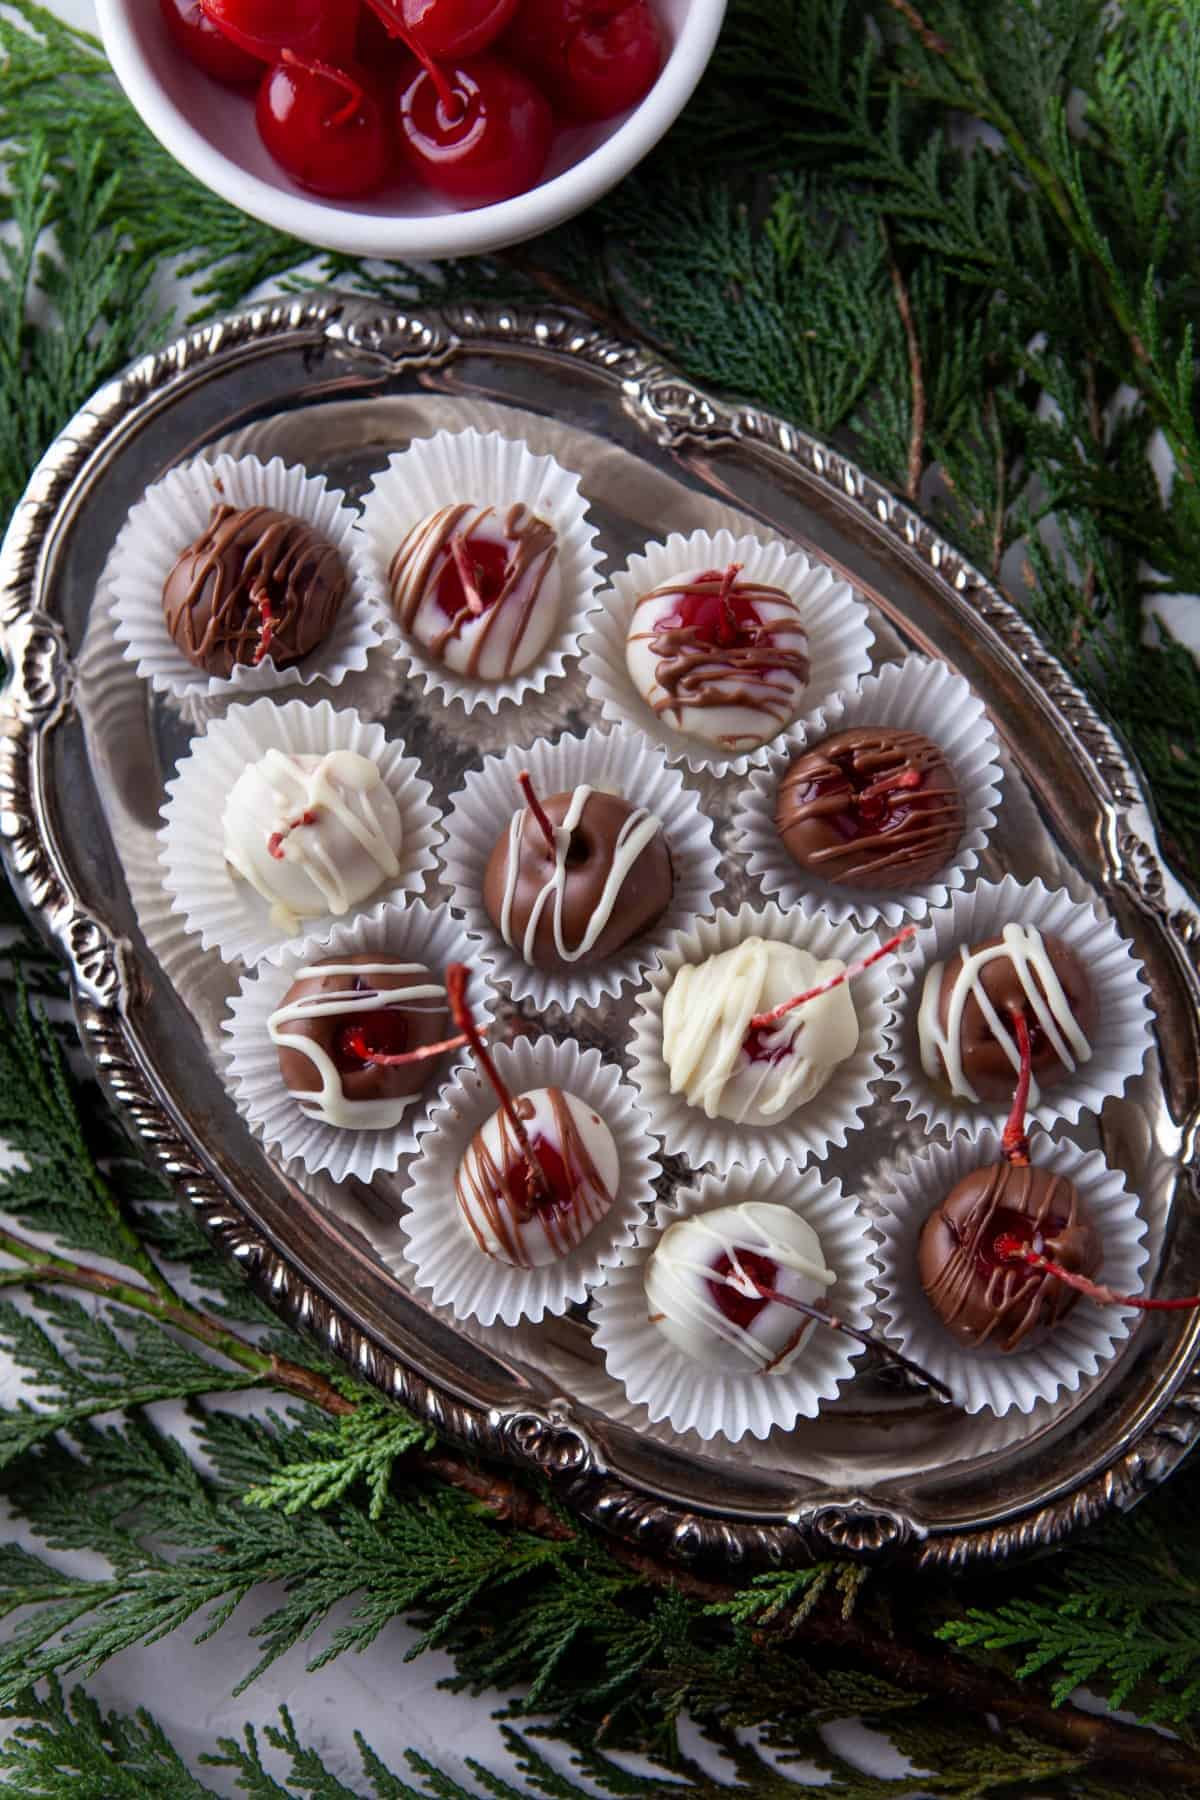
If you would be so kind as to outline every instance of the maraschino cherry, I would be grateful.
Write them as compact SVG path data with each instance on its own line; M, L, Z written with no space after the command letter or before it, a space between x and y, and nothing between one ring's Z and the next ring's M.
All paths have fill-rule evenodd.
M546 89L560 114L580 120L602 120L624 111L642 99L656 80L662 66L663 48L660 28L646 0L521 0L502 47Z
M160 0L160 10L173 41L192 63L212 78L230 85L242 86L258 82L262 73L261 62L231 41L206 14L199 0Z
M391 171L392 143L383 107L363 71L340 67L284 49L280 61L264 76L257 100L257 125L266 148L297 182L316 193L337 199L369 194L382 186Z
M431 62L419 71L401 93L399 105L400 142L406 156L429 186L466 209L492 204L526 191L538 181L548 156L554 123L549 102L531 80L498 56L487 54L440 68Z
M283 50L340 63L352 54L358 27L358 0L201 0L203 11L224 36L241 49L267 63L275 63Z
M903 927L875 950L853 961L838 972L806 991L790 998L767 1012L752 1015L743 1045L743 1052L750 1061L778 1062L795 1053L798 1047L794 1042L780 1041L774 1029L789 1013L852 980L879 961L894 953L899 946L915 934L916 927L910 924Z
M442 60L476 55L494 42L509 24L516 10L517 0L367 0L368 7L389 32L432 57Z

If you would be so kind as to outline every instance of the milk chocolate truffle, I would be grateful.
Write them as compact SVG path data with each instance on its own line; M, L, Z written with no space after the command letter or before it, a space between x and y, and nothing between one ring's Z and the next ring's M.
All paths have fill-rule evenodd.
M243 772L228 795L222 819L226 863L233 875L246 881L270 905L273 925L294 934L302 919L345 913L400 873L399 854L403 832L401 813L376 764L368 757L343 749L324 754L290 754L273 748Z
M542 1186L535 1177L505 1109L498 1110L476 1133L458 1169L455 1190L461 1215L483 1254L514 1267L527 1269L553 1263L580 1245L611 1208L619 1182L619 1157L614 1138L605 1121L577 1096L557 1088L542 1088L516 1096L513 1102L545 1182Z
M240 510L218 502L203 533L182 552L163 585L163 610L170 636L189 661L212 676L228 678L237 666L256 666L268 660L281 668L301 660L329 635L349 591L349 576L339 551L321 532L303 520L260 505Z
M530 806L516 812L494 847L485 874L483 895L486 911L506 942L533 966L549 970L585 966L612 955L652 926L670 905L673 891L672 863L660 820L644 808L635 808L619 796L583 786L551 796L540 804L553 829L553 848Z
M1067 1284L1053 1276L997 1254L997 1239L1009 1235L1071 1272L1094 1279L1103 1260L1100 1237L1085 1216L1078 1192L1070 1181L1034 1166L1003 1162L976 1170L964 1178L929 1216L922 1230L918 1253L921 1283L937 1316L959 1342L971 1348L988 1346L1007 1353L1032 1345L1070 1312L1079 1297Z
M503 509L466 503L445 507L414 525L395 552L388 572L393 610L404 632L453 672L487 682L499 682L528 668L542 653L557 627L561 607L562 585L555 529L519 502Z
M712 1118L767 1127L787 1117L823 1089L837 1065L856 1051L859 1035L858 1019L848 981L794 1008L772 1025L752 1026L752 1019L844 972L846 964L837 959L820 959L801 947L752 936L732 949L679 969L666 995L662 1014L663 1054L672 1091Z
M651 709L677 730L732 754L755 749L799 716L810 675L808 641L797 604L785 590L741 578L739 564L723 570L687 570L638 599L627 639L627 664L632 681Z
M1089 1034L1094 1026L1094 999L1085 969L1076 953L1063 941L1032 926L1010 923L1000 935L976 946L962 947L945 963L932 964L926 976L917 1022L922 1068L931 1079L947 1083L954 1095L971 1100L1011 1101L1021 1058L1012 1015L1023 1012L1029 1031L1033 1077L1029 1102L1036 1106L1042 1090L1057 1087L1092 1056Z
M776 822L784 846L797 865L824 881L849 887L883 890L911 889L933 878L953 857L963 830L964 809L955 779L938 745L917 732L864 725L835 734L793 758L782 780L777 795Z
M787 1367L815 1327L815 1323L760 1290L765 1289L815 1306L823 1302L836 1277L827 1267L818 1235L810 1225L784 1205L746 1202L676 1221L664 1233L646 1267L645 1288L650 1320L668 1342L698 1364L729 1375L775 1374Z
M399 1064L372 1061L371 1056L393 1057L445 1041L450 1031L445 988L427 967L374 951L321 959L301 968L268 1025L283 1081L305 1115L333 1127L352 1130L387 1129L399 1123L406 1109L439 1070L440 1058L430 1057Z

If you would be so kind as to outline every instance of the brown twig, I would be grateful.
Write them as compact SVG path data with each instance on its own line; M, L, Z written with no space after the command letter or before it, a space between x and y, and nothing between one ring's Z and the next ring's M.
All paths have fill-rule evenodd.
M921 350L908 289L894 251L886 222L880 221L886 247L893 290L907 345L911 398L911 413L905 494L915 503L918 499L925 458L925 444L927 405Z

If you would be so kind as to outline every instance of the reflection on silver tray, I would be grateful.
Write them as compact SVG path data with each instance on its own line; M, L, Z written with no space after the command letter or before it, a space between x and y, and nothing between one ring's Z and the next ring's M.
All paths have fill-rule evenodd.
M93 597L120 520L165 468L211 445L302 461L355 496L407 437L452 423L506 428L581 471L612 567L650 536L699 526L767 524L841 568L873 607L879 658L913 648L945 658L984 696L1006 748L1002 815L982 869L1100 891L1146 966L1157 1017L1156 1054L1131 1090L1073 1136L1123 1169L1149 1223L1155 1286L1180 1293L1200 1286L1200 1229L1194 1165L1200 1108L1200 916L1162 860L1138 775L1127 753L1010 605L909 510L834 453L767 414L714 401L629 347L560 315L464 310L407 318L327 293L238 313L145 360L99 394L50 450L13 522L0 566L3 648L11 674L0 712L4 850L18 891L71 963L83 1042L131 1123L217 1240L244 1263L282 1314L312 1329L367 1376L460 1441L546 1470L570 1505L643 1545L734 1572L828 1553L897 1554L925 1567L1000 1557L1049 1544L1164 1477L1200 1431L1200 1315L1145 1316L1100 1377L1027 1419L969 1420L870 1367L817 1419L748 1447L708 1444L649 1425L606 1375L583 1314L513 1331L463 1329L412 1289L395 1220L401 1176L339 1188L275 1167L239 1120L211 1058L233 975L186 938L162 895L153 844L163 787L191 729L137 683ZM513 709L480 718L414 707L385 664L347 680L337 699L389 720L445 801L473 759L514 739ZM829 1168L870 1205L887 1158L915 1150L921 1140L882 1098ZM578 671L520 710L522 738L594 718ZM538 1020L552 1031L603 1044L628 1015L628 995L581 1018ZM694 781L728 848L727 793L702 776ZM753 883L726 857L728 899L757 896ZM668 1158L668 1188L686 1172Z

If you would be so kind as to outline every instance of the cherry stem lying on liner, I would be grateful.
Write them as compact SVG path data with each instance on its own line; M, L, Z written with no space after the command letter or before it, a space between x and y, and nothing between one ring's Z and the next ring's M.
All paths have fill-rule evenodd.
M1029 1144L1026 1125L1026 1117L1032 1074L1032 1050L1027 1020L1022 1010L1014 1008L1010 1014L1020 1057L1019 1072L1011 1110L1002 1135L1002 1153L1008 1163L1026 1167L1030 1162Z
M838 973L809 990L782 1003L769 1012L752 1015L749 1030L764 1030L776 1024L793 1010L853 979L878 961L893 953L901 943L915 934L916 927L911 924L905 926L885 943L867 955L855 960Z
M531 776L527 770L521 770L517 779L525 798L526 805L542 833L551 852L556 855L558 847L555 829L539 799L533 786Z
M517 1112L513 1098L498 1071L476 1023L467 999L470 971L465 964L457 963L448 966L445 978L446 991L452 1017L469 1044L482 1071L497 1095L502 1110L514 1134L528 1169L532 1188L540 1200L549 1203L552 1198L551 1186L533 1148L524 1124Z
M1200 1296L1165 1298L1123 1295L1082 1275L1066 1269L1027 1245L1015 1235L1002 1233L994 1240L994 1253L1001 1262L1020 1262L1033 1269L1049 1274L1098 1304L1128 1307L1144 1311L1194 1310L1200 1306Z
M364 1027L358 1026L347 1031L342 1041L350 1055L363 1063L381 1067L401 1067L467 1046L469 1040L464 1033L429 1045L418 1047L402 1053L389 1053L372 1050L368 1044Z

